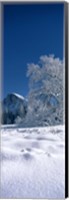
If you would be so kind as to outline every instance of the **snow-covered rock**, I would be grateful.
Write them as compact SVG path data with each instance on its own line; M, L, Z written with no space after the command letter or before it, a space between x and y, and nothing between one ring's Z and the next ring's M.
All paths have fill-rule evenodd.
M4 120L2 120L4 124L11 124L20 122L20 118L21 120L24 116L25 118L25 116L27 112L27 99L26 99L22 96L18 95L20 94L13 93L12 94L8 94L7 97L3 100L2 105L2 119Z

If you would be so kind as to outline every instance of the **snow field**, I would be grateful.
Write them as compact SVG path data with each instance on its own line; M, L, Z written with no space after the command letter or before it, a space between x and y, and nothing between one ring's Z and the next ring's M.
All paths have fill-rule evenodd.
M45 127L29 128L17 128L10 126L4 126L6 127L2 127L1 132L1 181L1 195L0 193L1 198L60 198L58 199L66 197L65 196L65 133L64 126Z

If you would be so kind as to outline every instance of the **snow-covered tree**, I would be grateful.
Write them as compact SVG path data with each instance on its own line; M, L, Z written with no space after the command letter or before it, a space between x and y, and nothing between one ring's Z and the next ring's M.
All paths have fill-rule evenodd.
M30 90L29 95L29 103L28 112L32 114L32 118L33 117L33 113L35 114L35 118L37 118L38 122L42 117L43 122L51 124L56 124L63 123L63 88L64 90L63 81L63 77L64 61L60 60L59 58L55 58L54 55L48 55L50 56L45 55L40 57L38 64L33 64L35 63L28 64L27 78L28 76L29 78L29 86Z

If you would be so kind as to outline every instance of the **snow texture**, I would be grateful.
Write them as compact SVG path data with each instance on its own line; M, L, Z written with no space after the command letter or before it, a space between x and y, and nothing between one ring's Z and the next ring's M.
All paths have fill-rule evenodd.
M1 153L0 157L1 161L1 190L0 197L3 198L56 198L65 198L65 146L64 148L65 142L65 134L64 136L65 131L65 127L63 126L44 127L28 128L17 128L14 126L9 126L5 125L7 126L2 126L1 131Z

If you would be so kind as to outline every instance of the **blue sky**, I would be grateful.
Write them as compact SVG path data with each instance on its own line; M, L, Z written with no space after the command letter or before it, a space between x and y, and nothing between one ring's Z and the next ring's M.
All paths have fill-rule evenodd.
M15 92L25 96L28 94L28 78L26 77L27 67L27 63L31 63L32 62L37 63L41 55L46 55L53 54L61 59L63 59L63 25L64 9L64 5L63 3L49 4L51 3L42 5L35 4L28 4L20 4L22 5L16 4L6 4L4 7L4 57L3 55L4 60L3 75L4 75L3 82L3 96L5 96L9 93Z

